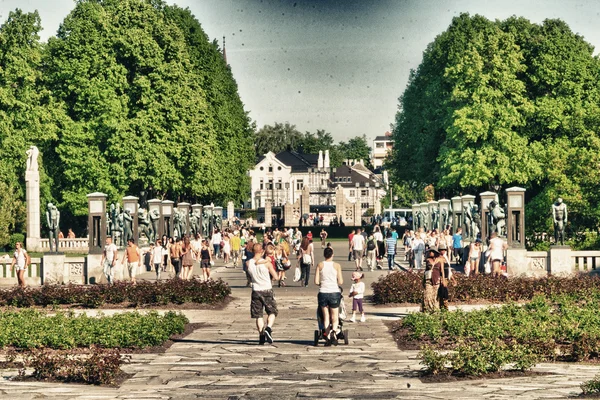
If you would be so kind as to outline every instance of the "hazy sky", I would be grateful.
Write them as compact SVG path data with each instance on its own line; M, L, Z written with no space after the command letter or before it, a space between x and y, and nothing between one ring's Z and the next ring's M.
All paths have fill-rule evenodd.
M481 0L448 1L402 0L168 0L183 7L189 7L210 37L221 41L225 34L228 60L238 84L242 101L259 127L276 122L290 122L302 131L328 130L337 141L364 134L370 139L389 130L398 106L398 99L406 85L410 69L418 67L424 49L437 35L447 29L453 17L463 12L483 15L490 19L504 19L512 15L523 16L538 24L547 18L560 18L597 48L600 44L600 0L577 1L563 0L538 1L518 0L487 1ZM73 0L0 0L0 14L3 22L11 9L18 7L26 11L39 10L42 20L42 40L54 35L59 25L74 6Z

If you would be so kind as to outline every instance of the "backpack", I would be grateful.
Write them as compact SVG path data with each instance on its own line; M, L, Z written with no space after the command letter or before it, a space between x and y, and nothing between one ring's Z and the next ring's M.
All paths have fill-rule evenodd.
M375 240L369 240L367 243L367 250L370 251L374 250L376 247L374 241Z

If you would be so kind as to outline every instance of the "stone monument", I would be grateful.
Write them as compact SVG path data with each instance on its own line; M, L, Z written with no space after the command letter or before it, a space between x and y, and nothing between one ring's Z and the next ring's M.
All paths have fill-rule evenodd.
M565 226L567 222L567 207L562 198L558 198L556 202L552 206L552 211L554 230L555 244L559 244L559 240L561 245L564 245L564 232Z
M51 203L47 203L46 219L49 232L49 240L50 252L58 253L59 243L59 233L60 213L56 207Z
M27 159L25 176L26 186L26 204L27 210L26 233L26 249L29 251L39 251L41 232L40 199L40 188L38 163L39 149L35 146L31 146L26 153L28 157Z

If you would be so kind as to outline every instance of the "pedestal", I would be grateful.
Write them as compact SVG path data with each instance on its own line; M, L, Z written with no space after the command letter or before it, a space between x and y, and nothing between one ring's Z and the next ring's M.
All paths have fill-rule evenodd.
M48 255L48 254L43 256L42 269L42 285L51 284L64 284L69 282L69 276L70 274L66 264L65 263L65 256L62 254L58 254Z
M102 254L89 254L86 259L86 265L84 274L85 276L85 284L92 284L107 283L106 279L103 272L103 267L100 262L102 258Z
M26 171L25 177L26 185L26 205L27 209L26 232L26 249L29 251L40 251L39 246L39 240L41 237L40 192L39 171Z
M552 246L549 251L550 257L550 274L562 276L571 275L575 272L573 259L571 254L571 250L569 246Z

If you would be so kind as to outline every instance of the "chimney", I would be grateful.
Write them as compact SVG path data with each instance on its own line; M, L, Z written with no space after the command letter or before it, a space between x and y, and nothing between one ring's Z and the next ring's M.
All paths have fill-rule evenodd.
M322 150L319 150L318 161L317 166L319 170L323 169L324 163L323 158L323 154Z
M325 169L329 169L330 167L330 163L329 150L325 150L324 163L324 165L323 165Z

